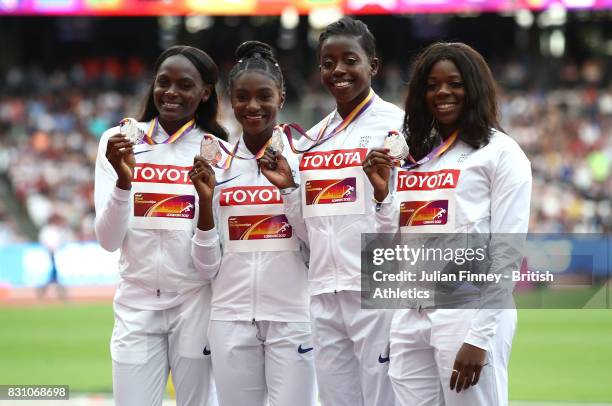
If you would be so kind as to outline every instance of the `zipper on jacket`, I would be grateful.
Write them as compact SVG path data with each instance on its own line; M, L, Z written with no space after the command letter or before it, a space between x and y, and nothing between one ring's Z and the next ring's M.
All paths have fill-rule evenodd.
M156 295L159 299L161 295L160 284L160 272L161 264L162 262L160 257L162 254L162 246L163 238L162 234L163 232L162 230L158 230L158 239L159 243L157 255L157 259L156 280Z
M252 305L253 319L253 323L255 323L256 314L257 308L257 303L258 275L258 271L261 263L260 258L261 252L256 252L252 254L254 254L255 258L255 265L253 273L252 295Z
M251 287L252 289L252 304L253 324L254 326L256 321L257 297L257 290L258 286L257 279L258 271L260 267L260 257L261 253L259 252L252 253L254 262L253 278L252 279L253 282ZM261 172L261 169L258 162L256 160L257 170L257 178L254 183L257 186L262 186L264 183L260 176Z
M335 257L334 252L332 249L330 252L330 256L332 261L335 280L335 284L334 293L335 295L337 293L338 285L338 276L337 265ZM335 246L335 243L334 232L330 233L329 233L331 241L332 239L330 246ZM328 231L332 228L331 223L331 218L327 217L326 220L328 223L327 231L328 229Z

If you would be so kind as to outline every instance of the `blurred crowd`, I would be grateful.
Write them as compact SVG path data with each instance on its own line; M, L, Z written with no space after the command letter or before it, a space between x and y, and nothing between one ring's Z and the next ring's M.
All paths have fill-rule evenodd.
M585 88L581 89L561 89L545 92L535 89L525 92L512 91L504 95L502 105L503 126L524 149L531 161L534 180L531 209L530 232L555 233L608 233L612 231L611 195L612 185L612 89Z
M9 184L14 197L26 212L35 227L40 230L54 218L60 217L69 225L79 240L94 240L93 169L96 157L99 138L106 129L113 126L128 112L134 110L137 100L132 96L144 82L144 70L137 74L132 72L124 79L117 79L125 72L113 70L111 66L103 65L96 69L83 64L70 70L46 74L36 69L28 70L12 69L5 76L3 86L5 90L0 97L0 174ZM7 225L5 221L6 234L11 232L20 240L20 231L14 222Z
M28 239L13 215L16 210L25 210L32 224L39 230L59 218L70 228L75 239L94 240L93 171L100 135L124 117L138 115L150 76L139 60L131 60L123 64L113 60L87 61L65 71L45 73L37 69L12 69L0 78L0 150L0 181L6 184L13 198L0 203L0 246ZM503 129L518 141L531 160L534 176L534 183L530 232L608 233L612 231L611 197L612 183L612 86L604 76L605 68L591 61L580 66L569 63L562 67L560 80L552 86L534 84L526 67L513 62L493 65L495 75L501 83L500 102ZM301 80L287 80L289 95L296 92L300 97L289 97L281 121L297 121L305 127L311 126L333 107L332 101L321 88L315 71L312 76ZM402 106L405 77L398 66L390 64L375 85L381 96ZM225 97L221 113L223 122L234 136L237 129ZM20 206L10 211L5 202L13 201Z
M530 232L550 233L610 233L612 229L612 79L604 61L589 57L581 65L571 60L548 64L542 63L535 67L515 62L499 67L499 78L506 88L502 91L501 104L502 124L511 136L518 141L531 160L534 179Z

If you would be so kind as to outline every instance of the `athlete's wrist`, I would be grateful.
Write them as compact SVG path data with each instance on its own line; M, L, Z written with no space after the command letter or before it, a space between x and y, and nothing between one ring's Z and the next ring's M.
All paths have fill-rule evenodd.
M384 189L386 190L381 191L375 190L373 195L372 198L373 199L375 203L379 204L383 203L383 202L388 195L389 193L388 188Z
M131 190L132 184L131 185L131 180L129 180L121 179L121 178L116 181L116 187L123 190Z
M279 191L281 195L286 195L291 194L291 193L299 188L299 184L296 184L294 181L293 184L287 187L281 188L279 188Z

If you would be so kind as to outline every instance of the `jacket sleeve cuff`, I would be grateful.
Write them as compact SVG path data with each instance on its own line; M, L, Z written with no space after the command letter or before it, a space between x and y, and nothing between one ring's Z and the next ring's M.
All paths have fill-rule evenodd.
M387 205L393 201L393 195L390 191L383 200L383 201L380 202L381 205Z
M299 186L289 193L282 196L285 203L291 205L295 205L297 200L298 202L300 198L300 188Z
M479 334L470 329L464 341L466 343L477 347L487 351L489 350L489 344L490 338Z
M301 209L301 195L300 186L289 194L282 195L284 207L285 214L289 215L295 213L299 213Z
M218 238L217 230L214 227L213 229L204 231L197 228L193 238L194 243L201 246L211 246L215 244Z
M131 194L131 190L124 190L119 188L115 186L112 193L112 198L116 200L124 202L128 202L130 200Z
M391 204L393 199L389 193L382 202L376 204L376 208L377 214L378 215L386 218L392 216L394 208L392 204Z

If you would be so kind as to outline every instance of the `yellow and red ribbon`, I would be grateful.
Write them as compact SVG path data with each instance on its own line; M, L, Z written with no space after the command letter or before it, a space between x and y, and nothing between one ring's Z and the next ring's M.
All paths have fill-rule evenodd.
M169 136L166 140L159 144L171 144L175 142L179 139L184 136L192 130L195 126L195 121L196 120L192 119L185 124L174 133ZM150 125L148 130L144 137L145 142L150 145L154 145L158 144L153 140L153 136L157 130L159 122L156 116Z
M280 130L285 134L292 151L299 154L309 151L327 141L345 129L370 107L374 99L375 94L371 88L369 94L349 113L345 119L328 134L324 135L332 116L330 116L325 124L321 129L315 139L309 137L303 129L299 125L294 123L288 124L283 124L276 126L275 130ZM214 165L220 169L229 169L232 163L234 158L243 160L260 159L264 154L266 149L270 144L272 139L271 136L264 146L252 157L242 157L237 154L238 147L240 140L237 141L231 151L222 143L219 143L221 148L225 153L227 157L222 165ZM296 130L300 135L305 137L314 143L307 150L298 150L293 143L292 130ZM212 136L207 134L205 137Z
M226 158L223 164L216 164L215 167L225 170L230 168L234 158L241 160L258 160L264 155L265 151L271 143L272 138L271 137L253 157L243 157L238 155L237 152L240 142L240 138L236 143L230 151L223 143L217 141L217 138L210 134L205 134L204 137L207 138L211 138L216 140L226 155Z
M289 124L282 124L278 126L285 134L291 148L293 152L299 154L307 152L329 140L345 129L368 109L374 100L375 94L371 88L369 93L346 117L342 122L326 135L324 135L327 130L329 123L333 116L329 116L326 122L319 131L317 137L313 139L297 124L293 123ZM297 131L300 135L313 142L311 146L304 150L297 149L293 143L292 130Z
M428 154L424 157L417 161L409 154L408 159L410 162L400 167L403 169L411 169L419 166L424 164L429 161L441 155L452 146L458 137L459 131L455 130L444 142L435 148Z

